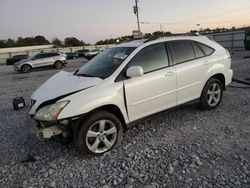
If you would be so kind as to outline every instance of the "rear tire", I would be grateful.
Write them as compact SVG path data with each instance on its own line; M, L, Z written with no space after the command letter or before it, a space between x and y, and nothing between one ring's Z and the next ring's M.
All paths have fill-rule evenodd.
M92 114L85 120L81 123L79 128L75 135L75 142L81 154L86 155L93 155L97 156L109 151L115 147L115 146L121 142L123 133L123 127L120 121L116 116L111 113L104 111L97 111Z
M210 110L217 108L221 102L223 94L223 85L220 80L219 80L215 78L210 78L207 82L203 89L200 99L200 105L203 109Z
M54 68L57 69L61 69L63 67L63 63L60 61L56 61L54 64Z
M24 73L27 73L31 71L32 69L32 67L30 65L26 64L21 67L21 71Z

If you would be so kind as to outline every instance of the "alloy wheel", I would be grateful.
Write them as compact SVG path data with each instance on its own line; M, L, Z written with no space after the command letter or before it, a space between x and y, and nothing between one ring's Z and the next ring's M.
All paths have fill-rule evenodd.
M29 65L25 65L22 67L22 71L25 73L30 72L31 69Z
M210 106L216 106L220 100L221 96L221 89L219 84L218 83L215 83L211 84L208 90L207 95L207 101Z
M86 141L88 149L92 151L94 153L103 153L107 151L112 148L112 147L115 143L117 136L117 129L113 122L112 121L103 119L96 122L91 126L87 132L86 137Z

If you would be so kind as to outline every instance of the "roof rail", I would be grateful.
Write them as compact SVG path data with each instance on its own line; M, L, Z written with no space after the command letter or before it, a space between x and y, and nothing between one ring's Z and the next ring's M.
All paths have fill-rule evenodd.
M174 36L172 37L177 36L201 36L199 32L195 32L197 33L190 33L176 34L170 36L160 35L154 36L146 39L143 43L145 43L156 40L162 37L169 37Z
M151 41L156 40L162 37L164 37L164 35L156 35L158 36L154 36L149 38L144 41L144 43L150 42Z

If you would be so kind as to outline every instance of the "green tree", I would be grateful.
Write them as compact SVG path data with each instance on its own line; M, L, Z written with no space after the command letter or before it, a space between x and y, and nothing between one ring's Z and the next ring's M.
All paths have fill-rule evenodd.
M43 36L37 35L39 36L35 36L33 40L35 42L32 42L36 45L43 45L50 44L50 42Z
M6 48L7 46L6 45L6 41L4 40L0 40L0 48Z
M68 37L69 38L65 38L64 42L66 44L64 45L68 47L75 46L82 46L86 44L82 41L81 41L78 39L74 37Z
M59 47L63 46L62 43L62 41L57 38L53 38L55 39L52 39L52 45L53 43L55 47Z

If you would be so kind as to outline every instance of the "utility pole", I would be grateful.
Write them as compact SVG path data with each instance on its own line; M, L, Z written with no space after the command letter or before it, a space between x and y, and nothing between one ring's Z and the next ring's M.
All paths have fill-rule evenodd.
M139 17L138 4L138 0L135 0L135 6L133 7L134 9L134 13L137 17L137 19L138 31L141 32L140 25Z

